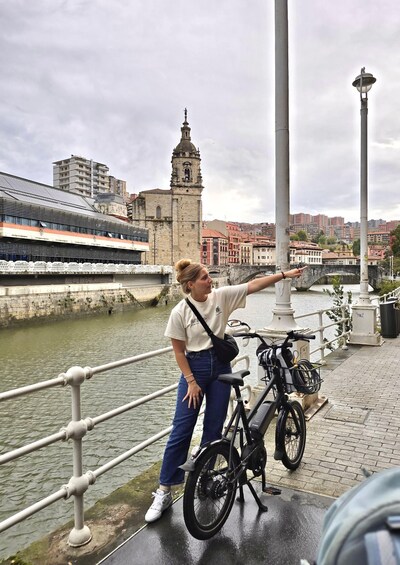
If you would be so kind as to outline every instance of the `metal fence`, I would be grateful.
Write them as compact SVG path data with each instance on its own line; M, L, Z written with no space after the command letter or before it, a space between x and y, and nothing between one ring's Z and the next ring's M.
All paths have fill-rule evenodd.
M98 263L81 262L83 263L54 261L55 262L37 261L12 261L0 260L0 274L91 274L103 274L107 273L124 274L141 274L145 275L152 274L172 275L172 266L156 265Z

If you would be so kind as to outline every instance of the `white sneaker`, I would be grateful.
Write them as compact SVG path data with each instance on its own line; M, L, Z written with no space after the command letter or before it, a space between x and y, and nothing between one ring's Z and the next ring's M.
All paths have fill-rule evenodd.
M153 522L159 519L164 511L170 506L172 505L173 500L170 492L165 492L161 489L157 489L157 491L152 493L154 499L152 504L148 510L145 516L145 522Z

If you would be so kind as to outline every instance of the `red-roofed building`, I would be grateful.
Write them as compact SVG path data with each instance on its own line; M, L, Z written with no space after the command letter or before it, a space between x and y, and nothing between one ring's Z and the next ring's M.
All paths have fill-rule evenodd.
M224 265L228 264L228 238L219 231L207 228L202 228L202 263L206 265Z

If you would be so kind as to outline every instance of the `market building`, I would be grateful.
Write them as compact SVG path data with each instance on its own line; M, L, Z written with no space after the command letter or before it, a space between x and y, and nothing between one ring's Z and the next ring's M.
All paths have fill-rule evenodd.
M148 233L146 229L134 226L125 221L99 213L96 209L93 200L74 193L54 188L44 184L5 173L0 173L0 261L29 261L92 263L141 264L142 254L149 251Z

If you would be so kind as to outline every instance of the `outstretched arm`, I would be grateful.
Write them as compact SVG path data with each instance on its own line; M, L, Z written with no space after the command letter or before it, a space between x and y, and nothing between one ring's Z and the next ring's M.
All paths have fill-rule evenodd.
M258 278L251 280L248 284L248 290L247 294L251 294L257 292L266 288L286 278L291 279L300 277L302 273L306 267L297 268L287 271L283 273L279 273Z

